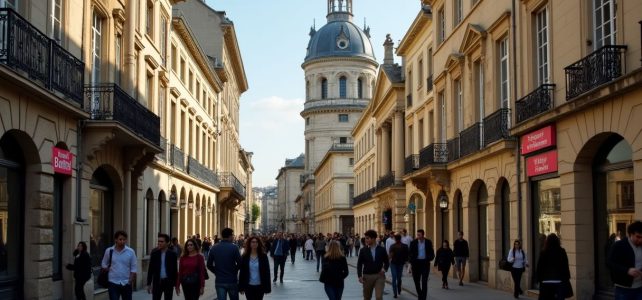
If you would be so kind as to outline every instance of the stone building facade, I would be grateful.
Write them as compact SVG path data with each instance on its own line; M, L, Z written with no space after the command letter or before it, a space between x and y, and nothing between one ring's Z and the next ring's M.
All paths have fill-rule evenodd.
M354 196L354 182L353 167L354 163L353 152L353 144L335 144L329 150L314 173L315 179L315 232L322 233L331 233L338 232L346 234L354 234L354 220L352 206L352 200Z
M297 225L300 220L300 216L295 203L300 191L300 181L302 173L303 175L305 155L303 153L297 157L292 159L285 159L285 165L280 169L276 178L277 182L278 204L278 211L276 219L277 226L281 231L295 233L293 232L298 232Z

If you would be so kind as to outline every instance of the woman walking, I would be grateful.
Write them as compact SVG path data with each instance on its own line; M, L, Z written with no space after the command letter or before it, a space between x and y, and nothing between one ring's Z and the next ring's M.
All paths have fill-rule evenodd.
M561 246L560 241L556 234L552 233L546 237L543 251L540 254L537 264L537 277L539 281L540 293L538 299L544 300L555 300L564 299L572 293L570 289L570 273L566 251Z
M314 250L314 242L312 238L312 236L309 236L304 245L304 246L306 253L306 260L310 260L310 259L314 260L313 252Z
M443 240L442 247L438 249L435 257L435 261L434 265L438 268L438 270L442 272L442 289L449 289L447 277L450 269L450 266L455 264L454 257L454 253L449 246L449 240Z
M87 281L91 278L91 259L87 251L87 247L86 243L81 241L77 246L73 253L74 259L74 263L66 266L67 270L72 270L75 282L74 288L75 294L77 300L86 300L86 296L84 292L84 286Z
M519 295L523 293L521 289L521 277L524 272L526 267L528 267L528 263L525 252L523 251L520 240L515 240L513 248L509 252L507 259L508 263L512 263L511 275L514 282L514 298L519 298Z
M251 237L246 240L244 247L244 251L241 260L239 279L239 291L241 294L245 294L247 300L262 300L265 294L271 293L270 274L270 267L268 257L264 250L262 243L258 237Z
M179 272L176 284L176 291L177 295L180 295L180 286L182 285L185 300L197 299L204 293L205 273L205 264L204 257L200 254L198 246L195 240L189 238L185 244L183 253L179 260Z
M331 241L329 244L327 253L324 255L321 274L319 280L324 284L324 288L329 300L340 300L342 296L344 287L344 279L349 275L347 261L344 255L341 251L341 247L339 241Z

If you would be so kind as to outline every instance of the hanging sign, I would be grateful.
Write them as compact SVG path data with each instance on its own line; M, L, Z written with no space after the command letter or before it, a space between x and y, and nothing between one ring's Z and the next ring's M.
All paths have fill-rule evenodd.
M556 145L555 127L552 125L550 125L535 131L526 134L521 137L521 154L524 155L542 149L552 146Z
M53 167L55 173L63 174L68 175L72 175L72 170L73 154L66 150L55 147L52 147L52 156L51 163Z
M527 176L531 177L544 174L556 172L558 171L558 155L557 150L551 151L529 157L526 159L527 171Z

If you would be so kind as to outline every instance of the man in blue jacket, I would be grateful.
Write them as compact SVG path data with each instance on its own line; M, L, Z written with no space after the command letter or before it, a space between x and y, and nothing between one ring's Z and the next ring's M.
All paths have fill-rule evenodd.
M611 248L608 257L607 264L611 272L611 277L615 285L615 299L642 299L642 221L636 221L629 225L627 229L628 237L614 243Z
M289 249L289 242L283 238L282 232L278 232L275 239L272 244L272 247L270 253L274 261L274 277L273 282L276 282L278 270L280 266L280 283L283 283L284 269L285 263Z
M222 240L211 249L208 256L207 265L208 269L215 274L215 286L218 300L226 300L228 294L230 300L239 300L238 281L238 275L241 259L239 248L233 242L234 237L233 230L229 228L222 229Z

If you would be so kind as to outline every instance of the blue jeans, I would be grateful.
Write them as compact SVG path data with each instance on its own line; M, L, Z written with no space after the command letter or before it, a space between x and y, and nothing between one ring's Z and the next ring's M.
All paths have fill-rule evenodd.
M392 285L394 293L395 296L400 293L401 289L403 272L403 264L390 264L390 268L392 277Z
M319 266L322 262L322 260L325 254L325 250L316 250L317 265L316 268L317 272L319 272Z
M642 300L642 288L631 289L618 287L616 285L615 290L615 295L614 299L617 300Z
M217 283L215 286L217 295L217 299L222 300L223 300L227 299L227 295L229 295L229 299L232 300L238 300L239 298L238 284L232 284Z
M132 300L132 286L128 284L123 286L124 285L113 284L115 283L110 282L109 285L108 289L109 299L112 300L119 300L122 296L122 300Z
M341 300L343 291L345 289L342 287L336 287L326 284L324 284L324 288L329 300Z

